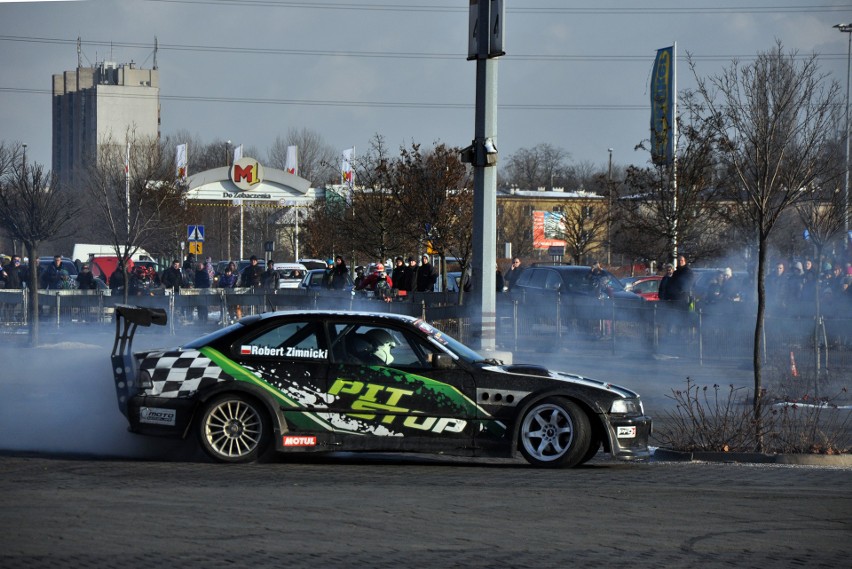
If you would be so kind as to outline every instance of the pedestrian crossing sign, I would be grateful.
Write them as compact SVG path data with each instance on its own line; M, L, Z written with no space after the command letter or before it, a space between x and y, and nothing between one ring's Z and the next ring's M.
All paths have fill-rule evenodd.
M204 225L188 225L187 240L190 241L204 241L204 236L205 232L204 229Z

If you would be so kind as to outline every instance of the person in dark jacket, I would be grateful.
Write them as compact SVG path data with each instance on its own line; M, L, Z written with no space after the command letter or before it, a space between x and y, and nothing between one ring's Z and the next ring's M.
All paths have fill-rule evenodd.
M211 279L204 262L198 262L195 269L193 283L194 288L199 289L209 289L211 285ZM208 317L207 298L206 296L199 296L197 308L199 320L201 323L206 322ZM208 291L203 290L202 295Z
M167 290L172 290L176 295L181 287L182 279L181 264L179 260L174 259L170 267L164 270L160 278L162 286Z
M97 288L94 275L91 271L88 263L83 263L77 276L77 281L78 289L83 290L93 290Z
M338 255L335 259L333 269L332 267L329 282L329 288L336 290L344 290L348 282L347 275L348 277L348 268L343 257Z
M110 290L115 292L123 290L125 283L125 277L123 264L119 263L116 268L114 272L110 275L109 280L109 286Z
M438 277L437 269L430 263L429 256L424 254L422 258L421 266L417 269L416 292L430 292L434 291L434 286Z
M667 286L667 294L672 302L676 304L681 308L688 308L695 278L694 273L689 266L686 258L683 254L678 257L678 266Z
M397 283L397 289L409 292L416 292L417 268L418 270L416 258L410 256L407 260L407 265L403 274L403 279L401 283Z
M49 289L59 289L60 287L62 264L62 256L56 255L52 264L46 268L42 276L42 288Z
M10 262L6 265L2 267L3 277L6 289L18 289L22 288L22 276L20 273L21 260L19 255L12 255Z
M245 287L257 287L261 286L264 271L262 267L259 266L257 257L253 255L250 258L250 264L242 272L240 286Z

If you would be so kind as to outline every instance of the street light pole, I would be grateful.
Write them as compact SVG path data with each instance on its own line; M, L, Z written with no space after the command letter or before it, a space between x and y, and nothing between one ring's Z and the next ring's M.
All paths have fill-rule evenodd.
M612 210L613 206L612 191L612 162L613 148L608 148L609 157L607 191L608 200L607 223L607 266L611 267L612 234Z
M846 144L844 190L844 237L848 252L852 239L849 234L849 187L850 165L850 74L852 71L852 23L840 24L833 26L842 32L848 34L847 73L846 95L845 118L845 142Z

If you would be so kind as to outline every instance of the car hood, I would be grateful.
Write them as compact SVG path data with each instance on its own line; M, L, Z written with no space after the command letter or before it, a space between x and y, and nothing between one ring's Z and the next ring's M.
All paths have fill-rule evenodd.
M541 366L530 364L515 364L511 365L487 366L483 368L484 370L504 374L526 376L533 376L547 378L559 382L574 384L597 389L601 389L611 393L616 396L624 398L637 398L638 394L626 388L610 383L601 381L570 373L552 370Z

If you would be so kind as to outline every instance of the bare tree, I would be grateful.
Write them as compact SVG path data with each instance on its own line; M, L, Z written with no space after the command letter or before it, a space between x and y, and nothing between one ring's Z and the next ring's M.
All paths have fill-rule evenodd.
M758 242L758 304L753 347L754 385L753 409L758 434L756 444L759 451L763 445L760 421L763 395L761 349L765 310L765 271L767 260L767 242L781 214L808 195L807 188L830 171L829 151L832 113L840 87L820 72L816 55L799 59L796 52L784 53L781 41L773 49L759 54L753 63L744 65L735 60L721 74L707 78L699 77L690 57L690 65L696 78L698 96L692 111L704 120L700 127L714 143L717 157L724 175L721 179L731 203L742 204L742 214L752 223Z
M73 228L67 223L79 214L80 206L73 196L60 185L57 180L38 163L24 165L21 144L8 146L0 142L0 225L11 238L21 241L29 257L29 274L28 280L30 335L30 345L37 346L39 339L38 270L39 246L47 240L63 237Z
M288 132L286 139L277 137L268 153L268 159L271 166L281 169L285 168L288 146L296 146L298 150L299 176L308 180L317 186L329 183L336 183L339 176L339 172L336 163L338 154L335 149L326 143L318 133L306 128L299 130L291 128Z
M523 258L532 256L534 252L533 217L532 207L522 203L509 200L504 200L498 208L497 222L498 246L502 243L511 243L513 256Z
M514 186L527 190L534 190L540 187L565 187L570 181L572 177L566 162L570 155L564 150L546 143L542 143L530 149L522 148L509 157L506 164L503 182L507 185Z
M567 251L575 264L584 264L593 253L598 252L605 243L607 224L609 214L605 199L590 199L584 200L577 200L568 205L562 213L562 218L559 232L556 237L566 242Z
M91 167L86 188L93 200L96 223L104 239L108 240L119 259L129 258L141 247L157 243L157 248L163 248L162 239L175 242L183 236L182 230L185 224L181 204L181 193L175 182L175 166L172 153L166 153L156 140L135 139L132 132L128 132L127 143L118 143L112 138L105 140L99 145L98 160ZM122 263L125 273L125 283L128 283L126 263ZM125 285L124 292L126 302L129 288Z
M403 210L407 212L408 222L401 228L408 232L410 244L414 245L428 242L441 258L454 257L458 259L462 271L466 270L471 261L473 200L472 183L466 166L460 161L458 148L439 143L432 150L422 151L420 144L413 144L407 148L402 148L394 169L394 182ZM446 271L442 270L443 285L446 290Z

